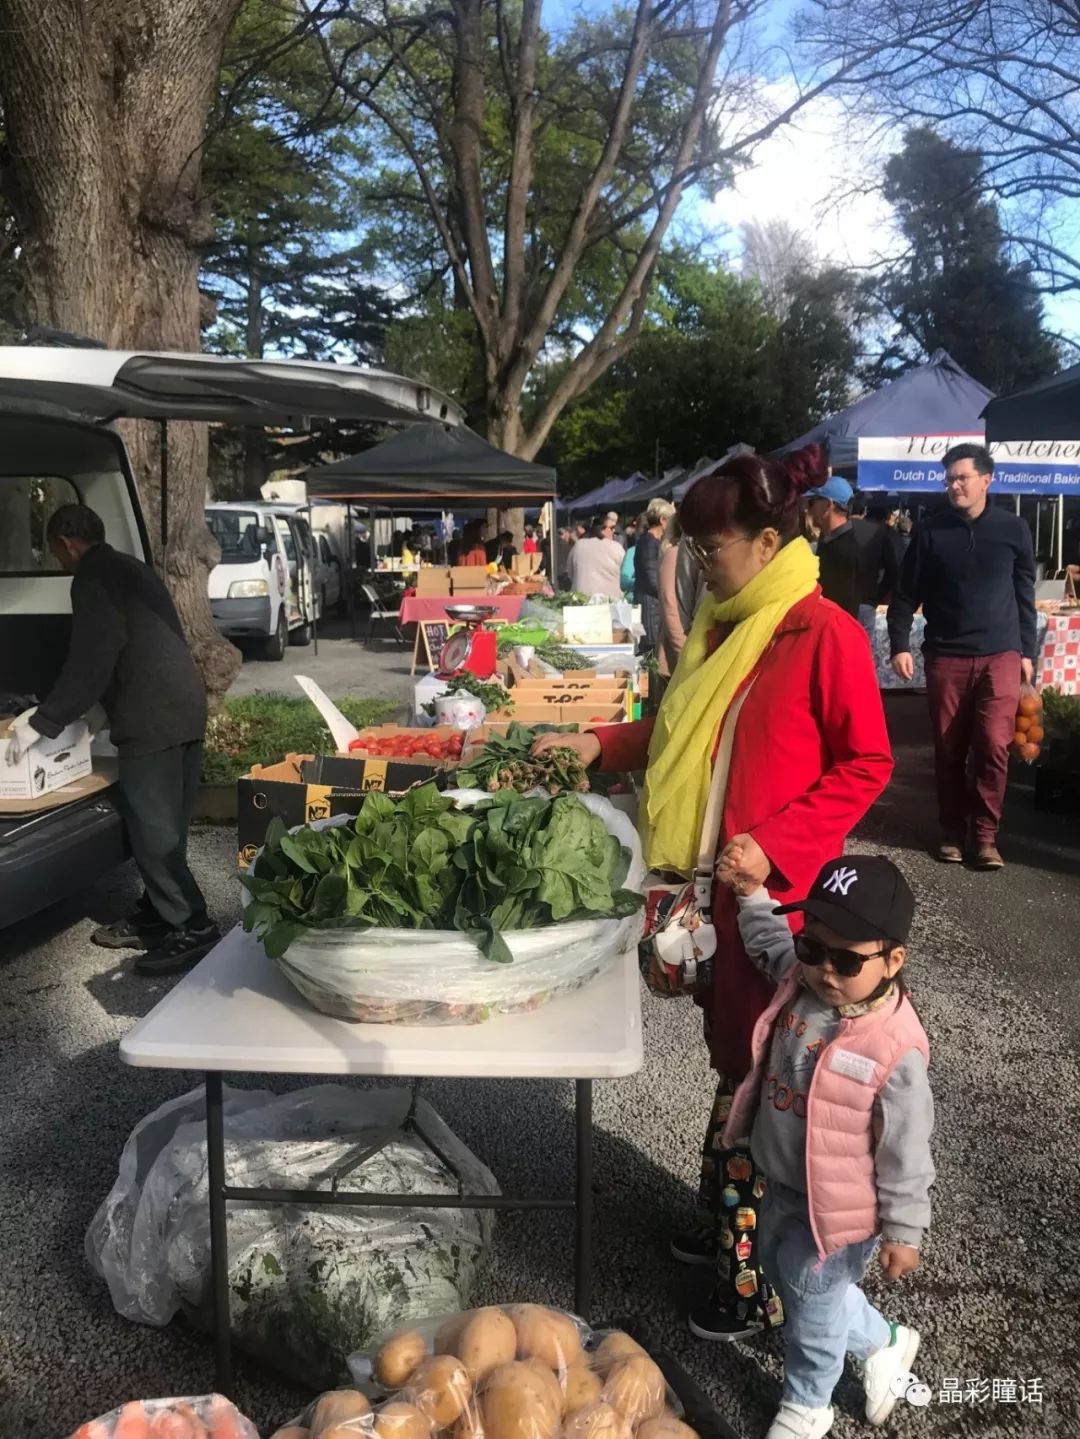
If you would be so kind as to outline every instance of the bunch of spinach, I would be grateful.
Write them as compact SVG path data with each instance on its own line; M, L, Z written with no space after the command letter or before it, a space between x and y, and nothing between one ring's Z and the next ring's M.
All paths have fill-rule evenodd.
M270 824L263 850L244 882L253 897L244 912L244 928L258 935L271 959L282 956L294 940L309 930L351 928L456 929L469 935L489 959L504 963L513 957L501 933L576 919L627 916L640 907L643 897L623 888L631 856L604 824L573 796L527 797L505 790L463 812L433 786L425 785L395 801L377 792L368 795L357 818L349 824L322 829L302 828L291 835L279 819Z

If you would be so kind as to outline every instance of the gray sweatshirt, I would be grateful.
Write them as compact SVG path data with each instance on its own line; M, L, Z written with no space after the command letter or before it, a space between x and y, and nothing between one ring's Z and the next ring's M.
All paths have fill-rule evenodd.
M766 1175L799 1192L806 1193L806 1099L818 1057L837 1032L842 1018L864 1011L864 1006L835 1009L804 987L778 1017L773 1034L750 1144L755 1161ZM935 1178L929 1143L935 1113L924 1059L916 1049L903 1054L875 1100L873 1115L877 1196L884 1239L918 1248L930 1220L929 1189ZM763 887L750 896L739 898L739 930L748 956L768 978L778 985L796 964L793 938L785 917L775 913L774 902Z

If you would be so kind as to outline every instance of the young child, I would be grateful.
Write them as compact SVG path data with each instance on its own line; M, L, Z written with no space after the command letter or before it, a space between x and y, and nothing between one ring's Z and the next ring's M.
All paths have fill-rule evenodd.
M915 900L900 870L884 858L848 855L825 864L805 901L776 908L765 889L740 875L738 851L728 851L718 874L738 894L740 933L749 956L779 987L753 1033L753 1067L736 1092L724 1135L726 1146L749 1141L755 1161L768 1177L760 1217L759 1255L762 1267L780 1295L787 1318L783 1400L766 1439L820 1439L833 1425L831 1399L848 1351L863 1362L867 1420L883 1424L898 1401L892 1382L910 1371L920 1342L917 1330L885 1320L858 1288L881 1235L880 1264L891 1281L915 1269L930 1215L932 1100L927 1077L928 1043L901 977ZM794 938L783 915L802 910L806 927ZM738 1265L738 1245L727 1260Z

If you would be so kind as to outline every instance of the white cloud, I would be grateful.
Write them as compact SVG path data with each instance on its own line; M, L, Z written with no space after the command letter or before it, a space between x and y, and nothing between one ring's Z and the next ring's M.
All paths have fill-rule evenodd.
M867 267L896 249L898 242L892 223L891 207L873 190L890 147L881 147L875 156L851 143L845 111L838 100L823 95L756 149L751 166L737 176L733 187L697 204L693 218L725 252L737 256L740 250L738 231L743 221L783 219L812 239L823 260L851 268ZM779 106L791 102L790 86L773 86L767 100Z

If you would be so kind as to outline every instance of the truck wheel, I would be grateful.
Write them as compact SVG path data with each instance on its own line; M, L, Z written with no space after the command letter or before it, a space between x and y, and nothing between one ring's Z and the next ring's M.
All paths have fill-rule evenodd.
M291 645L298 647L305 647L311 644L313 636L311 623L307 623L298 627L290 632L288 638Z
M274 634L265 641L263 647L263 659L270 661L281 661L284 657L289 641L288 623L284 605L279 610L278 622Z

